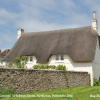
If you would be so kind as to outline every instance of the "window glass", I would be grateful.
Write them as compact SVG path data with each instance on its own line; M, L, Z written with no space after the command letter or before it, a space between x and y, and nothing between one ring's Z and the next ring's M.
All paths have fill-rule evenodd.
M30 62L34 61L33 60L33 57L31 55L30 57Z
M56 55L56 60L59 60L59 55Z
M60 60L64 60L64 55L60 55Z
M56 55L56 60L64 60L64 55Z

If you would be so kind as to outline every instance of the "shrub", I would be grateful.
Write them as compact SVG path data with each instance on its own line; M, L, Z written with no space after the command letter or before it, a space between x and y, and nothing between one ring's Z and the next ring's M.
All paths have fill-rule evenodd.
M34 65L33 68L35 69L39 69L39 65Z
M36 69L48 69L50 67L47 65L40 64L38 65L34 65L33 68Z
M8 67L13 67L13 63L11 62L9 62L8 65Z
M45 66L43 64L39 64L39 69L45 69Z
M66 70L66 66L62 65L58 65L56 68L56 70Z
M49 69L55 69L57 67L54 65L49 65Z
M95 78L94 79L94 84L93 82L94 86L100 86L100 80L99 80Z
M40 64L38 65L34 65L33 68L36 69L51 69L62 70L66 70L66 67L63 65L59 65L57 66L53 65L49 65L45 64L47 65Z
M45 64L47 65L44 65L44 69L49 69L49 65Z

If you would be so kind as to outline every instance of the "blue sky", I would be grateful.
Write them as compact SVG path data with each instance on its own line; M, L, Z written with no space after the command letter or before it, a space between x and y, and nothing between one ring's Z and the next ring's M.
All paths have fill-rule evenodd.
M97 11L98 27L98 31L100 32L99 26L100 20L100 0L0 0L0 48L2 51L6 49L11 49L14 44L17 40L17 29L19 28L23 28L24 30L24 32L28 32L43 31L55 30L59 29L75 27L89 26L91 25L92 17L92 13L95 9Z

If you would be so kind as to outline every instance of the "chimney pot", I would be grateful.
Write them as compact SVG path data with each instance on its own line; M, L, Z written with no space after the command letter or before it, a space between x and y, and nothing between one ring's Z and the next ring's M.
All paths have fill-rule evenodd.
M98 28L96 16L96 11L93 11L93 18L92 23L92 27L96 32L98 29Z
M93 20L96 20L96 11L93 11Z
M24 30L20 28L18 30L18 34L17 39L19 39L24 32Z

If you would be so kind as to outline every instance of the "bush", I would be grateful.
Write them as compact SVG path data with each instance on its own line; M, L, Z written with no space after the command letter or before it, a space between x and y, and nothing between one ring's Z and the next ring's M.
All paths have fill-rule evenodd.
M57 67L54 65L49 65L49 69L55 69Z
M59 66L51 65L46 65L40 64L38 65L34 65L33 68L36 69L51 69L62 70L66 70L66 67L63 65L57 65Z
M49 69L49 65L45 64L47 65L44 65L44 69Z
M40 64L38 65L34 65L33 68L36 69L48 69L50 67L47 65Z
M39 69L39 65L34 65L33 68L35 69Z
M56 70L66 70L66 66L62 65L58 65L56 68Z
M94 79L94 84L93 82L94 86L100 86L100 78L99 76L99 80L95 78Z
M11 62L9 62L8 65L8 67L13 67L13 63Z
M45 65L41 64L39 65L39 69L45 69Z

